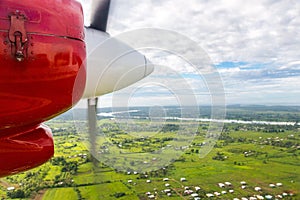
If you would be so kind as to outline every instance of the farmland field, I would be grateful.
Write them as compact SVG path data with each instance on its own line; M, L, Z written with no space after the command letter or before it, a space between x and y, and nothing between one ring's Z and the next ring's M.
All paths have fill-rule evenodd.
M265 197L292 199L299 199L300 177L300 134L299 125L262 125L233 123L224 125L223 131L213 148L204 158L200 157L205 141L208 141L206 133L208 122L185 121L180 123L176 120L168 120L163 126L153 123L148 127L149 122L145 119L135 119L136 124L135 131L130 133L121 129L114 120L102 119L97 122L102 132L97 136L97 140L100 162L96 161L87 149L88 144L84 128L80 130L74 128L74 121L70 120L55 119L47 123L53 130L55 145L55 156L47 163L33 170L2 179L0 183L0 198L9 199L18 191L22 199L34 199L38 191L44 191L42 198L46 200L51 199L134 199L193 199L197 197L204 199L223 199ZM79 120L75 122L77 127L85 122ZM14 191L6 191L9 186L15 187ZM154 126L159 126L161 131L155 131ZM181 129L181 135L177 134L179 125ZM191 127L197 127L196 131ZM155 151L160 148L163 151Z
M62 196L64 200L70 200L77 199L77 195L73 188L57 188L55 189L51 189L47 190L47 191L44 196L44 199L51 199L55 200L62 199Z

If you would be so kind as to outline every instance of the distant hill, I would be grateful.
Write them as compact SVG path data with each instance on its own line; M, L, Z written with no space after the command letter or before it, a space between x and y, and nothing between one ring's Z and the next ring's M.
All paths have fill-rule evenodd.
M254 120L261 121L285 121L300 122L300 106L275 106L253 105L230 105L226 107L226 119L233 119L250 121ZM149 115L154 116L156 115L161 116L162 114L167 117L182 117L181 108L177 106L166 106L163 111L154 109L150 107L141 107L119 108L98 108L98 113L107 113L125 111L134 110L137 112L132 112L128 115L131 117L147 118ZM76 108L78 109L73 109L55 118L55 119L66 120L83 120L87 119L87 109L81 108ZM197 115L200 118L211 118L211 106L199 106L200 115ZM195 107L185 107L185 111L189 110L191 111L190 117L195 117L196 115L191 113L197 110ZM114 115L120 117L125 116L124 113L119 113ZM185 117L188 117L187 114L185 114Z

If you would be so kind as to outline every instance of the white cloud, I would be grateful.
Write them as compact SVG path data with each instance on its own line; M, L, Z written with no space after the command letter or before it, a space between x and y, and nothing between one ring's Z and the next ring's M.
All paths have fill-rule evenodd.
M177 0L153 1L136 1L116 0L113 5L112 14L109 26L109 31L114 34L133 29L148 27L156 27L168 29L180 32L196 40L209 54L215 62L243 60L246 61L269 61L269 59L276 58L280 61L286 61L287 57L298 58L298 49L300 42L300 28L299 23L300 3L296 1L265 1L259 0L253 1L225 0L221 1L217 0L204 1L192 0L187 1Z
M300 2L296 0L223 0L166 0L162 1L142 0L113 0L111 14L109 22L108 31L113 35L138 28L153 27L176 31L196 41L210 57L213 63L232 62L246 62L248 66L236 66L219 69L223 80L229 103L262 103L266 102L283 103L296 103L299 98L300 66ZM175 56L170 55L156 60L162 65L175 66L178 73L193 73L193 69ZM190 82L196 85L196 80ZM87 0L81 0L87 4ZM159 57L157 53L153 56Z

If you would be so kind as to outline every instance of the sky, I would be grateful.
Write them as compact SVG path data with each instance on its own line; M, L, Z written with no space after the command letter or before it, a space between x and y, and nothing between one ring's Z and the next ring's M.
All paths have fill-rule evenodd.
M193 40L203 51L208 57L210 62L216 69L222 81L226 104L300 105L300 1L296 0L173 0L112 0L107 30L112 37L126 32L143 28L156 28L171 31ZM159 105L174 104L178 99L178 95L188 95L185 90L191 90L199 104L211 104L211 91L207 84L206 77L196 72L191 64L178 56L155 49L143 52L155 64L159 66L150 79L140 83L135 93L131 95L132 105L141 105L152 104ZM90 0L81 0L84 8L86 22L88 25L90 10ZM108 107L115 95L106 95L101 98L101 104ZM114 97L121 97L122 92ZM128 91L124 90L123 94ZM183 82L187 84L179 84Z

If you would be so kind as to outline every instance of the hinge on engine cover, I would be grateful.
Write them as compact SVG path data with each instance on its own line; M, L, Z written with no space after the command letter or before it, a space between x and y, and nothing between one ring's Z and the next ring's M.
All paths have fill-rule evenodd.
M18 11L17 10L14 14L10 15L10 21L11 23L9 31L9 39L12 44L12 54L15 58L16 60L20 62L24 60L25 59L27 55L27 51L26 44L28 40L27 35L25 28L25 23L26 17Z

